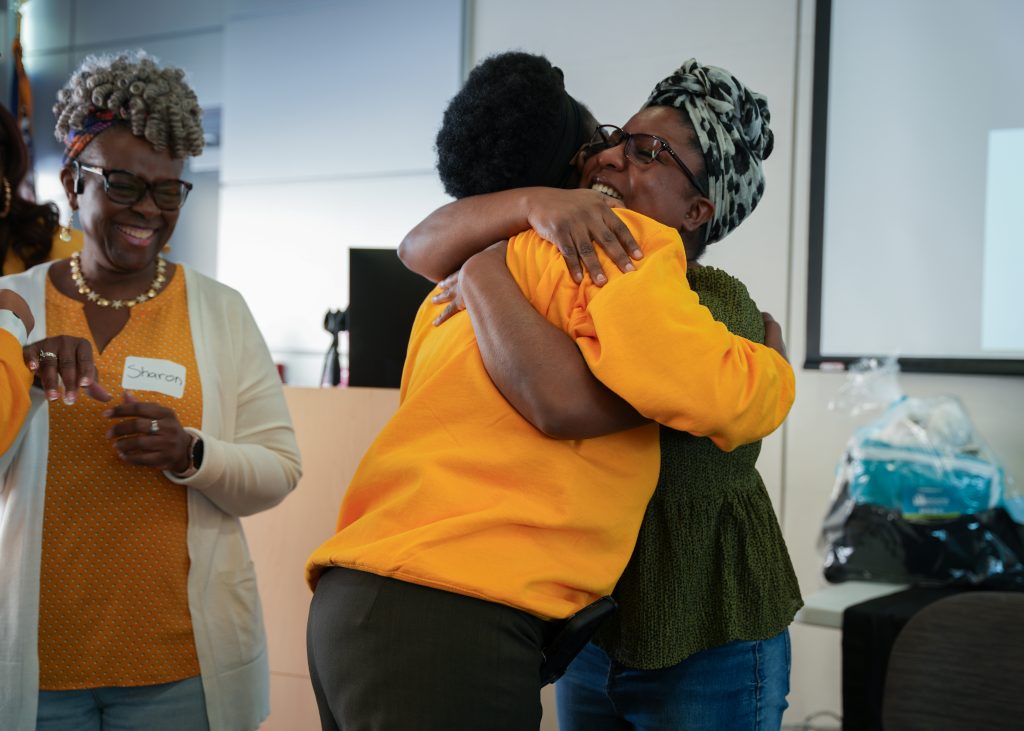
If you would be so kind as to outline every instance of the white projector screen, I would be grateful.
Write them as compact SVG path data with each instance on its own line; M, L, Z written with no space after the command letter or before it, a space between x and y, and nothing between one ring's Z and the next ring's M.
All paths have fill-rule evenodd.
M1008 0L818 0L815 60L807 368L847 363L860 356L899 355L905 369L943 372L1024 373L1024 309L1014 295L1024 282L1024 1Z

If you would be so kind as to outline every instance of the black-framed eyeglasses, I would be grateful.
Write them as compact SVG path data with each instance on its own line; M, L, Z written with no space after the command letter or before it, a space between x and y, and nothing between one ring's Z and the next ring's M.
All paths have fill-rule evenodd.
M645 133L629 133L614 125L598 125L590 142L583 146L582 151L583 161L604 150L613 148L623 144L625 157L636 164L647 165L653 163L662 152L666 152L678 165L689 181L704 197L708 197L708 192L705 186L700 183L697 177L675 152L666 140L656 135Z
M183 206L193 185L189 182L176 179L170 179L148 182L130 172L116 169L110 170L83 164L75 160L76 171L83 171L99 175L103 178L105 193L112 202L123 205L133 205L142 200L149 191L157 207L166 211L178 210Z

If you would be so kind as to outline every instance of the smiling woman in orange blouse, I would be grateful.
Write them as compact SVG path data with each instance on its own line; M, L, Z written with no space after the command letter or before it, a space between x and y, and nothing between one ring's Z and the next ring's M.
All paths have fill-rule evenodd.
M240 294L160 255L173 232L192 185L183 178L185 158L202 152L201 110L180 69L160 66L143 52L86 59L58 95L56 135L66 147L61 179L71 208L78 211L85 241L82 253L0 280L27 300L36 319L24 357L55 364L66 387L62 394L55 378L43 384L45 398L33 399L22 437L1 456L4 500L0 509L0 612L8 623L0 637L0 656L6 664L0 691L0 729L255 729L269 712L266 644L254 575L239 518L274 506L296 485L300 474L299 454L280 382L265 344ZM87 341L115 399L112 407L76 397L82 376L75 368L76 337Z

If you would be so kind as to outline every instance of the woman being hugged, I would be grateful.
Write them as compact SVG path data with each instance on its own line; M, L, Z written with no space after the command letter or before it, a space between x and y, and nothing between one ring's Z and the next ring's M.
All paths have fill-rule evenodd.
M802 604L796 577L769 497L756 467L761 441L724 453L709 440L663 427L660 431L661 472L631 559L614 592L620 610L599 630L595 643L586 647L557 685L559 725L564 731L614 729L779 729L789 688L790 648L787 627ZM765 192L764 162L774 147L766 98L748 89L727 70L689 60L655 87L643 110L635 116L645 130L657 123L677 129L699 161L694 168L696 186L713 207L702 227L681 231L688 258L687 280L702 302L732 332L758 342L780 340L779 324L761 314L743 283L722 270L697 264L708 245L722 240L748 217ZM623 176L616 156L600 161L595 175L615 184Z
M185 158L202 152L201 110L180 69L159 66L153 58L138 52L86 59L58 95L56 136L66 145L61 178L71 208L78 211L85 241L82 253L0 281L26 299L36 319L23 357L35 365L43 396L34 396L23 435L0 459L5 500L0 506L0 611L6 618L0 641L5 680L0 686L0 727L8 729L255 729L268 713L268 671L265 639L253 568L238 518L278 504L299 481L299 456L281 385L265 344L240 294L160 255L172 234L192 184L181 179ZM115 400L112 408L76 396L91 379L80 370L83 349L104 374Z

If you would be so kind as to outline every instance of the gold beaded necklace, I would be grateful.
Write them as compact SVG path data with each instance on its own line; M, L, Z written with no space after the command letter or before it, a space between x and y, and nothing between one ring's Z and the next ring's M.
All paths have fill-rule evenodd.
M155 298L166 282L166 261L158 255L156 274L148 290L134 298L111 300L102 296L90 287L81 271L80 258L80 252L74 252L70 259L71 275L78 292L86 297L88 301L102 307L110 307L114 309L129 308Z

